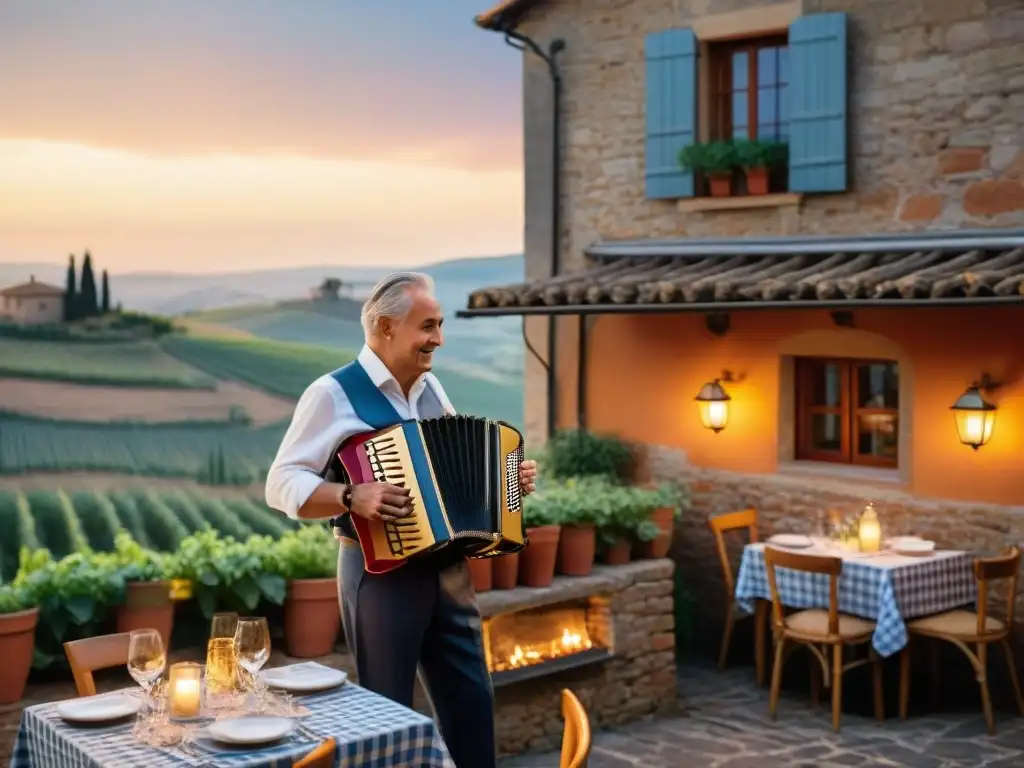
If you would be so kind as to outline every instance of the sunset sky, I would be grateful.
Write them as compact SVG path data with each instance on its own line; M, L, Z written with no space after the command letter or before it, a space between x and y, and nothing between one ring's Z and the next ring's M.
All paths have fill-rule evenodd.
M87 248L112 271L217 271L320 264L419 264L453 257L520 252L522 245L522 210L520 54L472 24L472 15L488 8L487 0L5 0L0 3L0 262L62 262Z

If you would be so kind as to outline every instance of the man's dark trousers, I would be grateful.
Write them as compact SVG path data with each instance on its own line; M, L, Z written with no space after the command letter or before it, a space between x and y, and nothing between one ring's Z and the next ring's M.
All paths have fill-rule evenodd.
M418 665L449 752L458 768L493 768L496 764L493 691L482 642L481 620L466 560L413 562L381 576L364 572L363 554L357 542L343 538L339 556L339 588L344 628L350 651L354 654L360 685L411 709Z

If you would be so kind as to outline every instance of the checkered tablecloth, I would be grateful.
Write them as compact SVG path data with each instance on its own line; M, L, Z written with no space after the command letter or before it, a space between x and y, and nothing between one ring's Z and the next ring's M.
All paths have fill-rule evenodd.
M929 557L910 557L891 554L868 556L843 556L843 568L838 583L839 612L875 621L876 627L872 640L873 647L881 656L889 656L901 650L907 643L906 619L912 619L968 605L976 601L976 584L973 573L973 556L957 551L940 551ZM776 577L781 601L788 607L828 609L829 604L829 576L776 568ZM756 599L770 599L763 543L747 545L744 550L735 589L736 602L744 611L753 612Z
M56 712L58 702L35 705L24 710L11 762L11 768L255 768L287 768L314 749L319 740L335 737L338 749L337 768L448 768L452 765L450 757L431 719L349 682L339 689L300 698L312 713L300 719L304 730L320 738L294 737L274 747L244 751L235 748L195 747L187 755L179 749L163 749L138 745L131 737L134 720L112 726L77 726L66 723Z

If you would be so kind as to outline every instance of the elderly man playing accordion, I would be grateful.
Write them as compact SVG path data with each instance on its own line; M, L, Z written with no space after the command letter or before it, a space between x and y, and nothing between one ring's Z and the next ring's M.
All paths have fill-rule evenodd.
M412 513L409 489L375 481L348 485L335 457L339 446L351 437L375 431L363 418L370 408L393 408L393 421L435 419L455 412L438 379L431 373L433 353L442 345L443 316L428 275L396 272L378 283L361 311L366 343L354 363L314 381L301 397L266 481L267 504L299 520L331 518L341 542L339 561L339 588L345 634L355 658L360 685L411 708L417 672L421 675L452 758L459 768L485 768L496 765L493 694L484 654L480 614L464 556L453 548L431 553L383 574L367 572L351 515L374 521L396 521ZM520 465L519 482L523 495L535 490L536 464L527 460Z

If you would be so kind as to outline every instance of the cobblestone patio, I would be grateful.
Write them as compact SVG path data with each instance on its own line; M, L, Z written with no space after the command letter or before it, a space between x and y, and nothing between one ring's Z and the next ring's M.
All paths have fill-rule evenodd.
M780 702L777 722L770 721L767 712L768 690L755 688L752 669L740 667L720 673L712 668L687 666L680 670L680 687L685 710L683 716L650 720L610 732L596 733L589 768L776 768L848 768L852 766L912 768L1006 768L1024 766L1024 718L997 711L997 736L987 736L978 698L966 700L957 708L944 704L942 714L913 715L902 723L890 707L885 723L844 711L841 732L833 733L826 693L818 710L810 710L806 696L785 692ZM559 764L557 753L505 759L500 768L553 768Z

